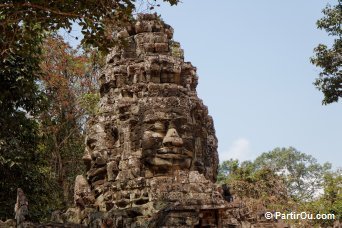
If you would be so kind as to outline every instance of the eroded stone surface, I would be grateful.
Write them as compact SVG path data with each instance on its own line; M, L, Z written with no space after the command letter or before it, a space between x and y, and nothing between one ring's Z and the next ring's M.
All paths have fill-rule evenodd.
M184 62L179 43L172 41L173 29L159 19L156 15L138 15L137 22L118 34L128 44L123 48L116 48L107 56L107 64L100 79L101 84L100 114L89 121L87 129L86 152L83 158L87 168L86 179L82 176L77 177L75 191L75 208L70 208L66 215L68 221L94 227L225 227L229 225L239 225L245 213L239 206L232 206L223 198L222 193L215 184L218 164L217 142L212 118L208 114L207 108L197 96L196 89L198 79L195 66L188 62Z
M17 191L17 198L14 210L15 211L15 215L16 225L19 227L24 223L27 218L25 218L29 215L28 206L28 201L26 197L26 196L21 188L18 188Z

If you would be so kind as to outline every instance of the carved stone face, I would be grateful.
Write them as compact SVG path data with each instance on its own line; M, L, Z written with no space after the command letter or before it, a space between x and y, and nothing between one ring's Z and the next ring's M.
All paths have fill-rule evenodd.
M84 156L83 155L83 160L89 169L90 165L91 161L92 161L96 164L102 163L99 161L102 160L106 159L107 155L106 154L106 150L108 147L108 138L104 128L101 124L98 123L93 125L88 129L88 132L86 140L86 152Z
M118 139L119 135L118 129L110 122L99 122L99 118L94 118L87 128L86 146L84 155L82 158L86 166L87 173L87 177L91 184L95 183L97 185L101 184L101 180L107 179L109 181L113 181L115 178L118 172L117 164L121 153L120 143Z
M208 115L205 107L200 102L192 100L182 95L177 96L158 98L151 98L140 103L141 110L139 119L140 125L134 126L135 130L140 129L135 135L140 135L142 155L141 161L145 168L149 170L154 174L172 173L173 170L196 170L207 175L208 178L213 179L217 168L217 158L215 157L216 149L216 140L211 119Z
M173 29L160 20L156 15L138 15L138 21L117 35L126 40L125 45L115 47L106 59L107 63L100 77L100 92L99 113L90 119L87 124L86 151L83 159L87 167L86 178L78 176L75 187L75 202L79 209L70 211L72 216L78 214L69 221L79 220L79 223L90 226L112 226L117 223L121 227L134 227L148 224L152 227L175 227L185 223L190 226L218 224L218 207L221 211L225 206L222 197L217 191L217 186L211 183L216 181L218 163L217 144L212 118L208 114L208 109L198 97L196 91L198 80L195 67L190 62L184 62L183 50L172 39ZM186 211L182 210L182 206L187 206ZM204 211L201 205L206 205Z
M122 175L127 176L130 171L134 177L142 176L149 177L156 175L172 175L174 170L192 170L201 172L209 179L215 181L218 161L216 149L217 143L211 117L209 116L206 108L199 99L189 98L188 94L180 91L176 85L153 85L153 88L148 88L149 94L143 96L135 95L128 98L124 96L116 100L111 118L101 117L102 122L97 120L88 130L87 145L87 155L84 160L88 167L88 178L92 184L104 179L113 181L117 180L116 175L120 179ZM133 165L132 160L133 156L135 160ZM154 95L154 91L159 92Z
M143 123L142 152L143 161L146 166L153 169L156 172L165 172L176 169L185 169L190 170L194 156L194 143L191 124L187 123L187 119L186 113L180 113L172 112L168 113L160 112L145 114Z

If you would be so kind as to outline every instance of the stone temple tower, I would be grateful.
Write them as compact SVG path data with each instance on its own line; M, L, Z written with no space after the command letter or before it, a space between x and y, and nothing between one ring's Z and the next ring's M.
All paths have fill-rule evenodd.
M196 90L197 82L196 68L190 63L183 60L183 52L177 43L172 41L173 29L162 21L157 15L141 14L132 25L118 34L127 43L123 47L114 49L107 57L107 63L100 81L100 113L89 121L87 129L86 152L83 158L87 168L86 175L77 176L75 190L75 208L70 208L66 214L69 222L81 224L91 227L226 227L236 221L229 216L226 209L230 206L223 198L222 193L215 184L218 164L217 142L212 118L208 114L207 108L197 96Z

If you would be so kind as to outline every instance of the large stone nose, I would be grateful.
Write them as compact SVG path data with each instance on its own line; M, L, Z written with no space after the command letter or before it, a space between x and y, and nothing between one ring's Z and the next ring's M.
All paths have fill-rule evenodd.
M166 146L175 146L179 147L183 145L183 141L181 137L179 135L176 129L174 128L169 128L166 135L163 140L163 145Z

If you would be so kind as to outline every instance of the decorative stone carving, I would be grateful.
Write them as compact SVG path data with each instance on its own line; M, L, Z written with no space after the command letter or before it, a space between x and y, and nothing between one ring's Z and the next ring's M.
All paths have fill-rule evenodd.
M26 220L26 218L28 215L28 201L22 189L18 187L17 192L17 198L14 211L15 211L15 218L17 227L22 227L22 223Z
M241 218L236 218L231 211L232 206L223 198L221 190L215 185L218 163L217 142L212 118L208 114L207 108L197 96L196 89L198 80L195 67L183 60L183 53L178 42L172 41L173 29L162 21L157 15L140 14L136 22L117 35L125 39L126 46L115 48L107 57L107 64L100 79L100 113L88 122L86 143L87 147L83 159L87 167L86 175L88 187L84 178L79 175L75 195L76 204L84 199L90 188L93 201L80 203L79 222L87 226L118 227L222 227L237 224ZM245 213L241 211L235 212L241 216ZM79 192L87 191L82 197Z
M86 179L83 175L78 175L76 178L75 182L74 193L74 201L75 205L83 209L87 206L91 205L94 203L95 199L92 193L89 185Z

